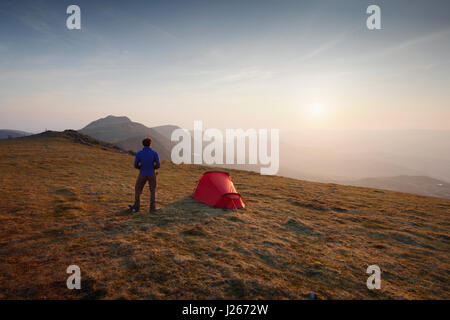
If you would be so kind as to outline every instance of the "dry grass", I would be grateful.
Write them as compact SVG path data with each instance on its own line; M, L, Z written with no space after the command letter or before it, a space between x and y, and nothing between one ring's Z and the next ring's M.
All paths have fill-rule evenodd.
M125 210L133 199L133 187L137 173L132 167L133 156L75 143L63 138L25 138L0 141L0 299L37 298L77 299L82 298L170 299L227 298L304 299L312 290L321 299L449 299L449 224L450 200L373 189L307 182L279 177L270 177L242 171L231 171L233 179L248 208L232 212L211 208L192 199L191 195L202 172L210 169L202 167L164 163L159 175L158 205L163 209L155 214L141 213L130 215ZM370 292L366 287L366 266L377 263L382 269L382 290ZM80 265L82 272L82 290L68 290L65 284L67 277L65 270L71 264ZM142 199L144 208L148 207L148 190Z

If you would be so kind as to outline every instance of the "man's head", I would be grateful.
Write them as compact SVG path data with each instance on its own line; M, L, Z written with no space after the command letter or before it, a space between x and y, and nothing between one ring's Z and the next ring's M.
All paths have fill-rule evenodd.
M150 137L146 137L142 142L143 146L146 147L150 147L152 144L152 139Z

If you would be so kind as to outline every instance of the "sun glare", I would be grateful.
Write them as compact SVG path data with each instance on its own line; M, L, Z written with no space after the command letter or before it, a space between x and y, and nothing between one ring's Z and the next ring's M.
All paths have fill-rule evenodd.
M322 106L319 104L317 104L313 106L313 113L317 115L321 113L322 111Z

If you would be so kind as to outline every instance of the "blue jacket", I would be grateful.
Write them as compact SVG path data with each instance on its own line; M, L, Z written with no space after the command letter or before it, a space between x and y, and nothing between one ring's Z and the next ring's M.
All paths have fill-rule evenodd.
M155 175L155 169L158 169L160 166L160 162L159 158L158 153L149 147L145 147L137 153L135 158L134 165L135 169L140 169L140 174L143 176Z

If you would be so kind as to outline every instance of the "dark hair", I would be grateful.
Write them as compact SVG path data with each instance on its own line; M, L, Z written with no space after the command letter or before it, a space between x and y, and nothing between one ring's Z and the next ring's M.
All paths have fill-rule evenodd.
M150 147L152 143L152 139L150 137L146 137L142 142L143 146L148 147Z

